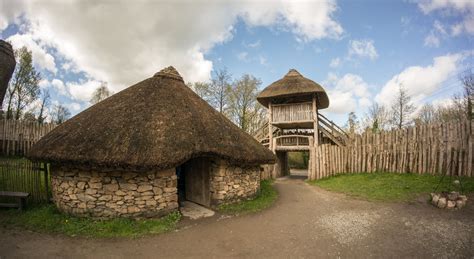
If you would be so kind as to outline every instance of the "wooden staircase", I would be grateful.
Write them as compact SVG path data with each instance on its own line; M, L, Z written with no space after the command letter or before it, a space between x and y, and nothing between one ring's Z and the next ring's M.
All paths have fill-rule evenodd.
M319 124L318 127L320 132L323 136L328 138L331 142L339 146L344 146L348 143L349 137L342 129L333 122L321 114L318 114L318 120ZM263 145L269 147L268 124L267 122L253 134L254 138L258 141ZM275 138L282 135L281 129L274 127L273 136Z
M333 142L339 146L344 146L348 143L349 137L344 131L343 129L342 129L333 122L325 117L324 115L318 113L318 120L319 124L318 127L320 131L321 132Z

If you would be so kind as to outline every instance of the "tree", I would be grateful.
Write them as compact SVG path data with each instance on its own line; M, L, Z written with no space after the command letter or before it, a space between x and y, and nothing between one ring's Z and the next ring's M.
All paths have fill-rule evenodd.
M52 118L53 122L60 124L64 122L70 117L70 113L68 109L64 106L60 104L58 104L53 107Z
M256 98L258 94L258 88L261 84L261 80L256 78L253 76L245 73L242 77L233 83L232 87L229 88L228 97L229 102L228 113L230 117L239 127L245 131L250 133L253 129L254 124L259 124L261 106L257 103Z
M35 122L37 121L35 115L32 111L28 111L23 114L23 119L24 121Z
M415 123L418 124L432 123L438 120L437 112L435 107L431 104L427 103L422 106L419 111L416 118L415 119Z
M228 90L231 86L231 82L232 78L230 74L225 67L224 69L218 70L214 72L208 91L209 95L209 103L217 110L221 113L224 113L227 106L228 96L229 90Z
M46 118L46 113L45 115L46 110L49 105L50 95L48 90L43 90L42 93L42 99L40 109L37 120L40 124L44 123Z
M462 82L463 86L463 92L465 111L466 117L470 120L474 119L474 109L473 105L474 99L474 75L471 69L469 69L462 75L461 76L460 81Z
M403 86L404 85L400 84L396 98L391 107L392 113L392 124L399 129L406 126L411 123L411 116L415 110L415 106L411 102L411 97Z
M93 104L95 104L107 98L111 95L113 94L108 88L107 83L102 83L94 92L91 98L90 102Z
M191 87L196 94L209 103L210 93L210 86L208 83L202 82L197 82L193 84L192 83Z
M355 112L350 112L348 115L347 127L350 133L353 134L357 132L359 127L358 125L359 123L356 115Z
M25 108L34 101L36 100L39 94L39 82L41 79L40 73L33 67L32 54L25 46L20 49L15 51L15 55L17 60L17 65L15 69L14 74L7 91L7 119L14 119L19 120Z
M389 115L385 107L375 102L369 107L369 108L367 112L363 121L365 128L369 128L372 132L377 132L381 130L386 128L389 120Z

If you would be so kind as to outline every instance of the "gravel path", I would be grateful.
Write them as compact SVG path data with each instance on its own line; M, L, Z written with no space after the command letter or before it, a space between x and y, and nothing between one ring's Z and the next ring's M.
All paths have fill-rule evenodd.
M299 257L313 258L317 257L370 258L430 257L443 258L474 258L474 209L471 203L461 211L445 211L437 209L422 201L417 201L410 203L377 203L354 199L338 194L331 193L308 185L301 180L284 178L276 181L275 185L280 196L274 207L257 214L237 217L224 217L219 215L195 221L186 220L180 223L179 229L172 233L135 239L95 239L75 238L22 231L0 230L0 258L112 258L205 257L215 258L230 257L249 257L253 258L272 257L278 258Z

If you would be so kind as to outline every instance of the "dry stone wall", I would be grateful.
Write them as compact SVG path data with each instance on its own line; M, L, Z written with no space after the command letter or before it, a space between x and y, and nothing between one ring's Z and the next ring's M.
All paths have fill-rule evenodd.
M178 209L177 180L174 169L146 173L124 172L117 171L105 172L89 170L69 168L65 166L57 166L52 168L52 190L54 202L61 211L78 216L84 216L96 218L104 218L127 217L139 218L150 217L159 217Z
M232 165L223 160L217 160L212 162L210 174L210 180L211 204L214 206L222 204L226 204L233 203L253 198L257 194L260 184L260 166L246 167L244 168Z

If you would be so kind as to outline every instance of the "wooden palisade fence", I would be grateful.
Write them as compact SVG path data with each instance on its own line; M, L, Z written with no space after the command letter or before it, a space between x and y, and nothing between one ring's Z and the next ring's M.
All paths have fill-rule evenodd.
M26 159L12 159L4 158L0 160L0 191L13 191L26 192L30 194L28 198L28 203L45 203L49 201L50 195L50 189L49 168L48 164L36 162L32 162ZM5 202L11 200L5 197L0 198L0 202Z
M50 123L40 124L36 122L9 120L0 120L0 151L2 155L11 156L21 156L25 155L34 143L35 143L42 137L56 127L56 125Z
M367 132L360 135L352 136L346 146L321 145L312 149L310 166L316 167L309 179L318 179L342 173L379 172L430 174L446 173L447 175L474 176L474 137L473 133L474 127L474 121L464 121L439 124L429 124L397 130L385 131L377 133Z

